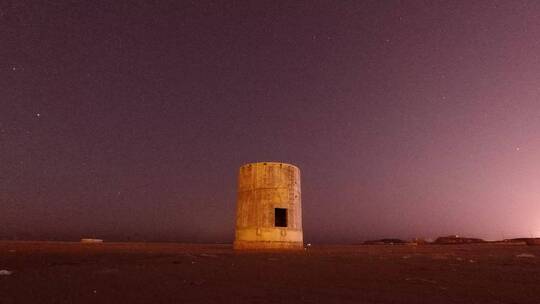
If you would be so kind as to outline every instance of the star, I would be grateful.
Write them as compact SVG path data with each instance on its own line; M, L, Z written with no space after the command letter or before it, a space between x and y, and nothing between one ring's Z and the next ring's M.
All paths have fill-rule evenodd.
M36 117L40 118L39 117L42 115L40 113L36 113Z

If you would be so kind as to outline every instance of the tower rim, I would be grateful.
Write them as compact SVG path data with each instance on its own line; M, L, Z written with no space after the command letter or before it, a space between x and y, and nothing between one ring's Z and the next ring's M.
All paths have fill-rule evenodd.
M260 161L256 162L244 163L244 164L240 166L240 169L247 166L256 165L284 165L293 167L300 171L299 167L293 164L289 163L272 161Z

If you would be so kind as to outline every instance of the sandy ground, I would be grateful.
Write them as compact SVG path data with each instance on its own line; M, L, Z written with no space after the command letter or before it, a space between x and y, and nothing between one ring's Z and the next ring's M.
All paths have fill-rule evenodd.
M0 303L237 303L540 303L540 247L528 247L524 245L452 245L400 246L382 245L360 246L314 246L300 253L234 253L229 245L203 245L148 243L117 243L89 244L50 242L0 242L0 279ZM1 270L13 271L9 275Z

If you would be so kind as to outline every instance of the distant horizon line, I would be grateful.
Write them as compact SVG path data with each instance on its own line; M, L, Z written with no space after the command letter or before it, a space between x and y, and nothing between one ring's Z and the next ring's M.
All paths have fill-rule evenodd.
M94 239L103 240L104 243L148 243L193 244L204 244L227 245L233 245L233 240L227 241L207 241L189 240L139 239L102 238L85 236L78 239L74 238L44 238L40 239L36 238L8 238L0 237L0 242L40 242L63 243L81 243L81 239ZM498 239L486 239L477 237L456 235L442 235L435 238L403 238L389 237L377 238L354 241L304 241L304 244L329 245L357 245L369 242L387 240L398 240L410 243L417 241L424 241L427 243L432 243L438 238L451 237L455 236L466 239L479 239L485 242L502 242L508 240L533 239L539 239L540 237L528 236L521 236Z

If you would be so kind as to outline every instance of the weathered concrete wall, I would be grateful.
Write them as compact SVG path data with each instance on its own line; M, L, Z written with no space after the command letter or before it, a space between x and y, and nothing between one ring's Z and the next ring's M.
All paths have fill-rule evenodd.
M271 162L246 164L239 169L236 228L236 235L234 245L234 249L303 249L303 240L301 210L301 197L300 170L295 166L288 164ZM275 227L275 208L287 208L287 227Z

